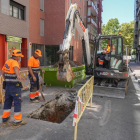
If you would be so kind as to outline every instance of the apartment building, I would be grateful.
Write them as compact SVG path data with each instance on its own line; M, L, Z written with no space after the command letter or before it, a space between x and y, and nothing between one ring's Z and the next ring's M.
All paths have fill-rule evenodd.
M17 49L21 49L21 50L25 57L21 59L21 65L22 67L26 67L27 65L27 53L29 34L29 4L28 0L0 0L0 58L1 62L0 65L0 69L1 69L7 59L11 57L11 54L12 50Z
M135 0L134 7L134 20L135 24L134 31L134 38L133 49L136 49L136 62L140 63L140 0Z
M101 33L102 15L101 17L102 9L102 0L23 0L0 0L0 56L1 60L0 67L1 68L6 60L11 56L10 54L14 48L21 49L25 57L21 59L21 66L26 68L28 58L33 54L35 49L39 48L42 52L42 58L40 58L41 65L52 65L58 61L59 57L57 53L59 49L60 44L62 44L63 40L63 36L66 24L65 19L70 5L75 3L79 4L77 10L79 10L81 16L84 22L86 27L89 31L89 40L92 53L93 51L93 40L95 35ZM73 38L72 38L69 55L70 60L77 61L83 63L83 57L82 44L81 39L77 30L73 32L75 33Z
M52 65L59 60L59 56L56 54L59 49L60 44L62 44L64 31L65 29L66 21L65 23L65 18L70 5L73 3L77 3L78 5L78 9L83 20L86 26L89 30L89 39L92 52L93 50L93 43L94 35L101 33L102 15L101 17L102 9L102 0L39 0L33 1L35 0L29 0L29 39L31 52L33 53L36 48L41 49L43 53L43 57L40 59L41 63L41 65ZM82 42L77 30L75 30L75 34L71 41L70 52L69 54L70 60L77 61L82 63L83 61Z

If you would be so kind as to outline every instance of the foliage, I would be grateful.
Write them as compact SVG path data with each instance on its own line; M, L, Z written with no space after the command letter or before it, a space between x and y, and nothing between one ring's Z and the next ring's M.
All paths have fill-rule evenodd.
M107 24L102 26L102 34L105 35L118 35L120 27L120 26L119 22L117 18L113 19L110 19L107 23Z
M128 54L131 52L133 44L134 28L134 21L132 21L129 23L122 23L120 26L118 19L116 18L114 19L110 19L105 26L105 24L102 25L102 34L105 35L118 35L121 31L121 34L123 38L123 44L125 44L127 46ZM126 51L124 46L124 54L126 54Z
M132 54L130 55L136 55L136 50L133 50Z
M134 21L133 21L129 23L122 23L121 25L120 32L122 33L123 41L123 45L124 43L127 47L128 53L128 55L130 51L131 52L133 44L134 30ZM125 47L124 49L124 54L125 52Z

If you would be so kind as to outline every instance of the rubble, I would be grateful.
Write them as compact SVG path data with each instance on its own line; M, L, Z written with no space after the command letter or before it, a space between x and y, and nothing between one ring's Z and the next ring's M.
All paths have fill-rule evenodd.
M58 95L52 100L46 103L39 108L28 115L29 118L39 119L45 121L49 121L55 123L61 123L73 110L75 106L76 96L77 95L75 90L66 90L64 91L60 91Z

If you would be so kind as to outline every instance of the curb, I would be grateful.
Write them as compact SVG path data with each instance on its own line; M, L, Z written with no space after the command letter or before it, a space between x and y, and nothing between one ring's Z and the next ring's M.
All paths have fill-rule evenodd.
M136 74L133 74L133 76L134 76L136 80L138 80L139 85L140 83L140 79L137 78ZM131 67L129 67L131 72L133 73L133 69L132 71Z

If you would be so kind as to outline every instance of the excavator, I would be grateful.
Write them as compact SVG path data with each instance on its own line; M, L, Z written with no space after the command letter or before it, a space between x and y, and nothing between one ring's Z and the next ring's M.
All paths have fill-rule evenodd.
M94 48L93 52L90 52L88 30L85 26L83 21L78 10L77 9L77 4L75 3L76 4L71 4L66 17L66 25L63 38L63 42L58 52L59 56L58 68L57 75L57 79L60 81L70 82L75 76L69 63L69 50L72 38L73 35L74 37L74 30L77 29L81 38L82 44L83 53L85 68L85 72L87 76L85 80L81 82L85 82L87 80L92 76L94 76L94 90L93 95L112 97L118 98L122 98L124 99L127 92L129 80L129 70L127 62L123 57L123 39L121 35L96 35L94 38ZM108 46L110 46L110 50L107 54L103 52L107 52ZM103 59L100 58L105 58Z

